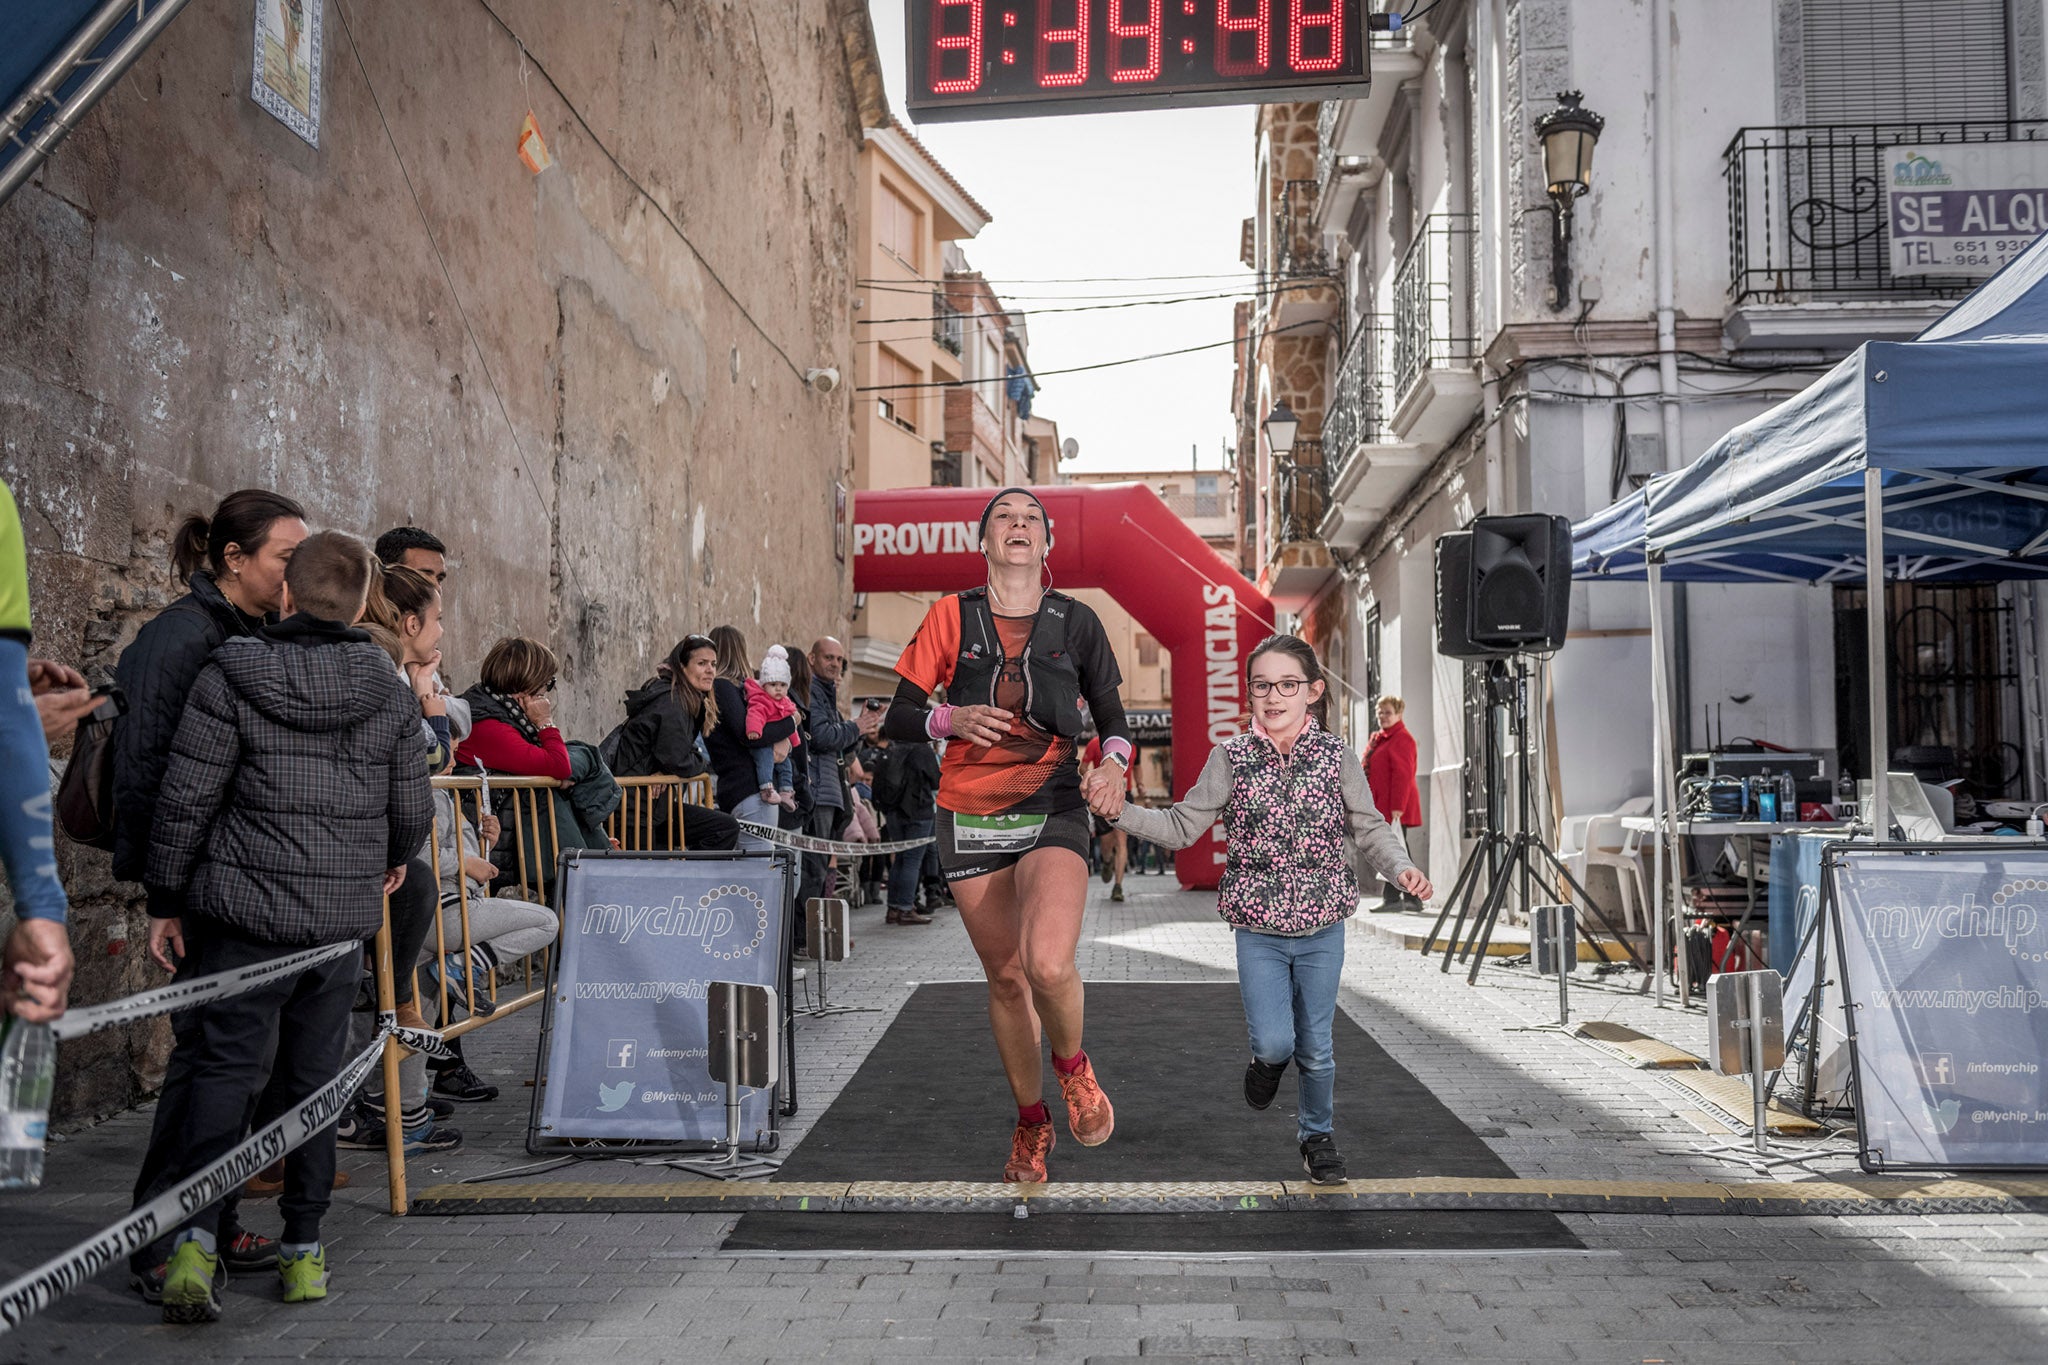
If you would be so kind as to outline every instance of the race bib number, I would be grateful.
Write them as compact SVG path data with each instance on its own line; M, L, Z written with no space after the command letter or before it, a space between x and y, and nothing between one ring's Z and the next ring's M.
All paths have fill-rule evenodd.
M1019 853L1035 847L1048 818L1045 814L1017 814L982 816L956 814L953 818L955 852L962 855L974 853Z

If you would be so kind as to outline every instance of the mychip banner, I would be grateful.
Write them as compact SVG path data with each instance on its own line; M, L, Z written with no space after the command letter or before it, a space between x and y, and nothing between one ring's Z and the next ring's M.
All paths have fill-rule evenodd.
M1991 276L2048 229L2048 142L2011 141L1898 146L1884 149L1884 176L1891 275L1899 277L1925 274Z
M2033 844L2007 850L1974 845L1927 850L1843 849L1828 853L1835 933L1851 1030L1862 1164L1866 1170L2005 1168L2048 1168L2048 1097L2042 1078L2048 1051L2048 850Z
M550 988L546 1070L536 1133L538 1139L595 1138L722 1142L726 1132L724 1087L709 1078L707 1002L710 982L723 980L770 987L787 1000L784 942L790 875L790 854L757 852L733 854L574 855L563 862L561 950ZM772 1091L742 1091L742 1132L757 1141L774 1128Z

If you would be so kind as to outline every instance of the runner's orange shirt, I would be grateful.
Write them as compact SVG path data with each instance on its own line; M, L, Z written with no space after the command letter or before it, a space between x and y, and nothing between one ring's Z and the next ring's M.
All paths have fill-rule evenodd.
M1027 692L1023 656L1036 618L998 616L993 617L1004 657L994 685L993 703L1013 714L1008 734L992 746L976 746L957 738L947 743L937 804L956 813L974 815L1055 812L1082 806L1074 742L1029 726L1022 717ZM961 643L960 599L949 594L933 604L896 664L897 674L929 693L952 681ZM1080 645L1079 632L1101 637L1100 624L1082 610L1074 611L1068 646Z

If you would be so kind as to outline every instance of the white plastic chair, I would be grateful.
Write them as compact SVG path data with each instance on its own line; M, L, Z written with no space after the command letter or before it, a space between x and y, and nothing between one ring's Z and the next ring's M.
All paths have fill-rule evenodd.
M1583 865L1587 868L1600 865L1611 869L1616 879L1622 915L1622 927L1632 932L1640 932L1645 922L1648 893L1640 852L1645 833L1624 827L1619 814L1590 817L1583 836Z

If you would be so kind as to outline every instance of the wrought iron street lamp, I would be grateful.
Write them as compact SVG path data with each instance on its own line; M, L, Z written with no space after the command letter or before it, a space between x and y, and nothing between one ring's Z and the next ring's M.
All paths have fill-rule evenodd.
M1290 454L1294 446L1299 425L1299 419L1285 402L1280 401L1262 424L1271 453L1277 458L1284 458Z
M1604 117L1582 107L1582 92L1568 90L1557 95L1558 105L1541 116L1535 126L1543 151L1546 184L1553 221L1552 263L1553 309L1562 310L1571 302L1570 247L1575 200L1589 190L1594 147L1604 127Z

